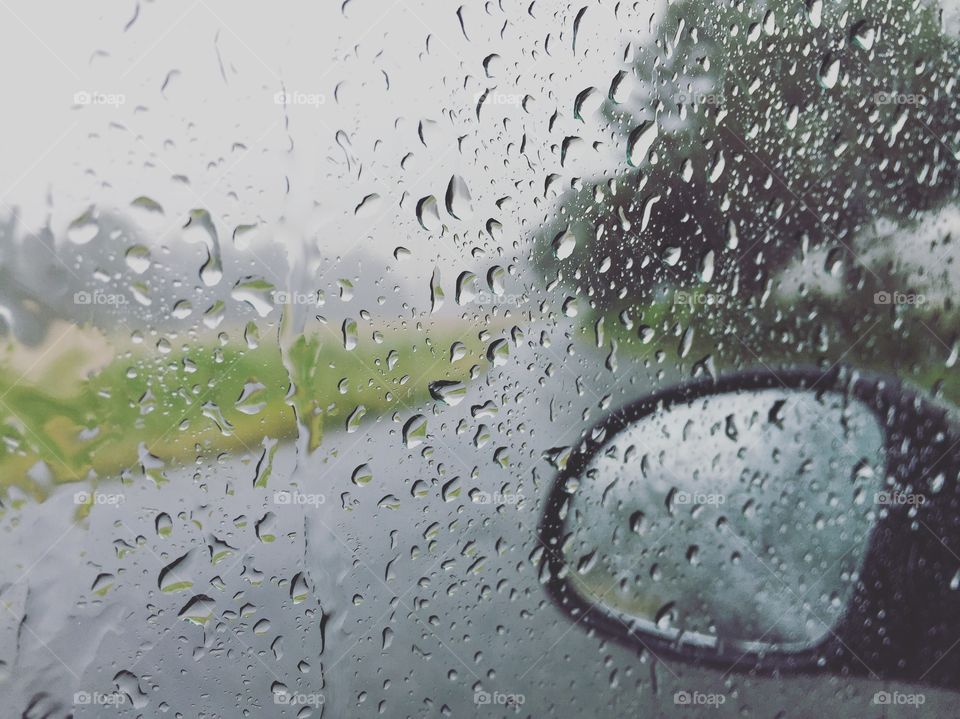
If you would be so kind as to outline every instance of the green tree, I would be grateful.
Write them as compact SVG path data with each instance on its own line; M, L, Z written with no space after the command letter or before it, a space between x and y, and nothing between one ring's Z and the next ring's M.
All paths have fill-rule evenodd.
M616 78L601 113L625 149L627 163L561 197L555 222L545 230L538 260L543 273L552 279L558 273L601 310L648 303L660 288L710 281L715 290L745 297L764 293L773 274L802 248L827 244L846 256L851 284L864 281L851 251L852 238L878 216L909 223L923 211L952 201L958 190L960 114L955 93L960 51L956 40L944 34L938 7L918 0L857 0L842 2L680 0L668 8L651 45L639 51L626 78ZM626 83L644 88L627 99L618 97L616 86ZM572 255L556 249L577 238ZM588 87L578 99L578 104L592 92Z

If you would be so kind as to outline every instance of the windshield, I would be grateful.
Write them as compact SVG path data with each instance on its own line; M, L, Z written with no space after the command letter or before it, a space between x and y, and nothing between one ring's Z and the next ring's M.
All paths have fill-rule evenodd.
M954 0L609 1L232 3L221 0L44 4L11 0L0 4L5 138L0 150L0 692L10 717L238 717L680 715L679 691L733 713L789 717L813 695L831 716L864 716L882 683L848 676L762 679L686 665L622 647L572 619L551 601L538 526L552 482L591 440L591 428L638 398L674 385L752 368L847 367L898 379L946 407L959 401L957 332L960 10ZM798 409L790 437L804 471L702 491L730 495L727 504L676 515L659 509L670 492L700 490L690 477L717 456L765 467L775 438L760 427L755 449L690 441L674 467L636 486L615 515L585 490L571 503L592 534L563 538L582 587L630 579L637 591L618 606L661 630L776 642L813 642L842 617L877 516L872 497L890 484L875 454L886 429L881 420L842 416L861 430L837 464L818 454L836 436ZM715 522L734 510L767 561L727 575L731 547L714 543ZM637 477L620 441L598 460ZM782 586L813 583L816 618ZM819 473L849 482L832 494L798 478ZM647 532L613 537L644 504ZM752 521L742 505L752 499L775 508ZM916 482L937 488L955 479L934 473ZM673 436L656 436L668 456Z

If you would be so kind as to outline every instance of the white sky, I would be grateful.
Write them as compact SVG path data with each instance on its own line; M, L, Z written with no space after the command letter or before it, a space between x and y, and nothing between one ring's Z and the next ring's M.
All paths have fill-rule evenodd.
M611 170L624 156L596 121L579 122L572 116L573 97L590 85L605 93L622 62L625 45L648 37L651 16L662 8L661 0L634 3L537 1L464 3L465 39L455 10L462 4L441 0L367 0L253 3L224 0L180 0L160 3L131 0L49 4L26 0L0 0L0 88L6 101L0 155L0 214L17 205L30 229L43 225L49 212L58 234L90 205L129 211L130 200L146 194L167 210L151 230L173 243L188 209L205 206L215 218L225 243L239 224L259 224L261 242L309 246L328 263L360 247L387 262L397 244L415 251L409 281L421 283L436 263L456 271L469 262L489 216L503 222L506 252L533 232L553 209L553 199L542 197L546 175L556 172L560 191L573 179ZM460 240L424 232L415 221L417 199L432 193L441 205L452 174L462 175L474 198L475 218L444 221ZM493 93L533 97L526 112L517 105L487 105L479 123L473 113L477 94L495 86ZM289 106L289 134L275 96L281 89L325 98L325 104ZM125 96L122 106L75 106L78 91ZM586 140L561 167L559 145L571 134ZM371 192L383 200L364 216L354 217L354 208ZM575 54L571 35L574 17L586 5ZM351 167L335 137L342 129L350 139ZM485 76L483 59L495 52L501 58L490 65L493 77ZM508 194L514 209L503 212L494 202ZM426 148L418 137L418 125L428 122ZM555 111L560 115L551 132L547 124Z
M167 209L163 230L191 207L206 206L222 225L221 235L228 238L234 225L258 222L275 230L281 215L288 219L287 231L303 237L324 227L327 254L349 251L359 235L374 237L377 251L432 242L414 223L413 204L423 195L434 194L440 202L450 175L462 174L484 213L499 196L520 192L512 184L521 180L541 187L547 172L560 172L566 180L610 168L609 148L573 159L579 166L560 169L558 146L566 134L583 134L585 126L572 118L572 97L589 84L604 90L620 67L625 43L648 28L649 7L625 24L625 11L615 18L612 2L589 7L574 56L569 33L580 5L538 0L529 16L526 1L502 13L495 3L468 3L464 15L470 42L461 34L455 3L438 0L358 0L317 2L239 3L222 0L135 3L129 0L49 5L28 0L4 0L0 5L0 60L10 69L0 79L8 109L3 120L7 141L0 146L0 208L21 207L27 227L41 226L49 211L46 194L52 193L53 226L58 232L90 205L126 208L134 197L148 195ZM511 105L488 108L479 127L473 114L476 94L495 84L498 92L528 94L536 98L529 113ZM283 85L289 91L325 96L324 105L290 107L290 136L274 97ZM373 191L383 196L380 224L369 230L378 217L353 218L353 207ZM123 105L74 107L74 94L81 91L125 96ZM345 154L334 140L338 129L348 133L364 173L346 173ZM492 52L502 56L500 77L484 78L483 59ZM420 143L416 130L421 120L436 122L427 148ZM526 133L528 156L540 161L532 173L516 151ZM550 207L530 202L528 216L536 223ZM551 134L545 125L556 108L563 117ZM474 232L484 224L479 218L458 230ZM189 185L172 181L174 174L189 177ZM291 192L285 193L285 175L291 177ZM228 80L221 77L217 49ZM411 195L399 209L404 190Z

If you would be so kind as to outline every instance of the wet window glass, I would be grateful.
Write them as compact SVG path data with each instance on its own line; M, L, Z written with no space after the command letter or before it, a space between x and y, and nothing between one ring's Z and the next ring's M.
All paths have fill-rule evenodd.
M960 3L956 0L491 0L243 4L219 0L40 4L0 2L4 142L0 151L0 714L29 719L127 717L686 716L867 716L897 711L949 715L960 671L960 398L957 288L960 283Z

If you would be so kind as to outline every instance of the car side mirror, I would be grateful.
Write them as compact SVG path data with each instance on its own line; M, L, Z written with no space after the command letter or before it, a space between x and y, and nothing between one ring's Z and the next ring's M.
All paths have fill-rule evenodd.
M843 368L831 370L752 371L681 385L637 401L596 424L559 474L547 500L539 530L543 551L541 576L553 601L577 624L657 656L753 674L822 673L904 680L949 687L958 685L960 630L960 513L958 432L947 413L895 381Z

